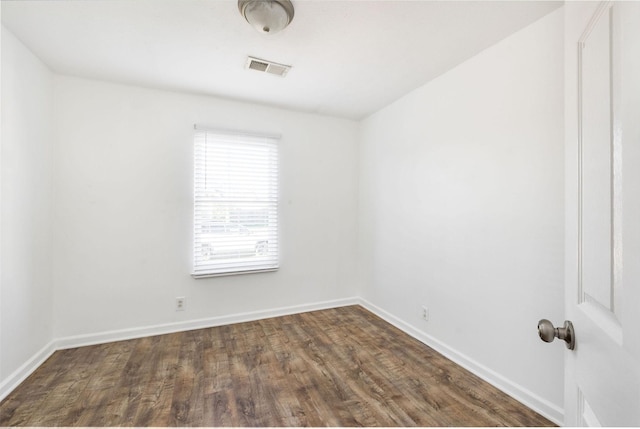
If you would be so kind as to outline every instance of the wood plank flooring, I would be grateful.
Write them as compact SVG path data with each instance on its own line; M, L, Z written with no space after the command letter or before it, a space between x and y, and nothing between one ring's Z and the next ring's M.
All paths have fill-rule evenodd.
M351 306L219 327L59 351L52 356L0 404L0 426L352 426L554 426L549 421L359 306Z

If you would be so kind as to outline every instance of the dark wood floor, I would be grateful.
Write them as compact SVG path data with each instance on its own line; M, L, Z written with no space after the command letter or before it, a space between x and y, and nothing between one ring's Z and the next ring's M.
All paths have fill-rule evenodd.
M408 336L359 306L353 306L232 325L59 351L52 356L0 404L0 426L548 426L552 423L445 358L430 348Z

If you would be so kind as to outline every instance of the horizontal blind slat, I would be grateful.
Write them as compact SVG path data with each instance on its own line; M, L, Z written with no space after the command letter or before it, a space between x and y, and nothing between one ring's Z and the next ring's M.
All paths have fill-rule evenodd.
M208 131L197 131L194 140L194 275L220 274L277 269L279 263L278 216L278 155L276 138L219 134Z

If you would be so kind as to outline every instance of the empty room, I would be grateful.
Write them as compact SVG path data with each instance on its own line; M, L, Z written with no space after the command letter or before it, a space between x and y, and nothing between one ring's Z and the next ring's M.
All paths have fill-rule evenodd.
M640 2L324 0L2 0L1 5L0 296L0 426L281 427L302 426L640 426L640 136Z

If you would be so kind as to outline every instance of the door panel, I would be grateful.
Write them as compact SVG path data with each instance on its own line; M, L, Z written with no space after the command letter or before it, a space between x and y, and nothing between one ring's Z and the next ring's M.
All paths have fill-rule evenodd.
M612 277L613 231L617 226L613 221L613 208L612 204L613 190L612 163L613 145L611 139L611 116L613 110L611 104L611 21L612 9L608 9L583 36L579 42L579 74L581 119L580 128L579 179L581 203L580 235L581 241L579 259L581 271L579 287L579 303L587 301L597 304L603 309L613 311L614 282Z
M639 137L640 99L637 82L640 77L637 68L640 55L640 2L604 2L599 4L587 3L568 3L566 7L566 54L567 199L566 311L576 330L577 344L575 351L567 351L565 365L565 423L570 426L640 426L640 357L638 353L639 329L636 316L629 315L640 310L639 294L640 278L636 267L640 262L638 228L640 217L637 208L640 197L640 183L637 171L640 167Z

